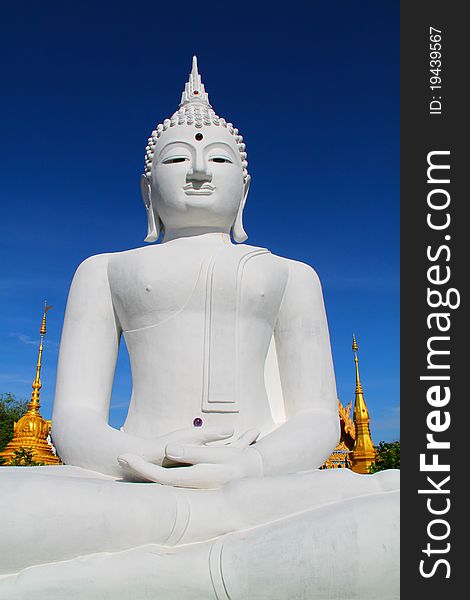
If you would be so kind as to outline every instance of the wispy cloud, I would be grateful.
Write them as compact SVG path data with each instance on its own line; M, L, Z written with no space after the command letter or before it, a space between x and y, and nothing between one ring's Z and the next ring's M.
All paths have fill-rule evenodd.
M18 339L21 343L31 345L36 345L38 344L38 340L34 340L28 336L27 335L15 332L11 332L10 334L9 332L9 337L12 337Z
M0 372L0 383L5 383L6 384L10 383L21 384L31 384L31 380L23 378L25 377L14 373L4 373Z
M111 403L110 409L115 409L128 408L129 406L129 402L117 402L115 403Z
M27 345L31 345L38 346L39 341L38 339L34 339L27 335L21 333L15 332L11 332L8 336L18 340L22 343ZM58 348L59 344L55 341L51 340L47 340L47 345L54 348Z

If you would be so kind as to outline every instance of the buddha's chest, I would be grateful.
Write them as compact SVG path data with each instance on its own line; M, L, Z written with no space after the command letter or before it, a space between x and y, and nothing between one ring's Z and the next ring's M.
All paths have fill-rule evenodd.
M185 253L164 247L139 255L122 257L110 263L109 276L114 306L124 332L157 325L183 311L198 318L202 315L209 319L232 316L238 320L253 319L274 323L277 315L287 279L286 269L281 267L277 259L265 250L250 247L206 248L197 248Z

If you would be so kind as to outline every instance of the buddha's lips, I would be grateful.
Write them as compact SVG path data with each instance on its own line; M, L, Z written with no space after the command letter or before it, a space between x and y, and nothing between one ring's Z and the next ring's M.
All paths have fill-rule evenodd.
M191 184L186 184L188 185L183 186L183 189L187 195L209 195L215 190L215 186L208 183L204 183L199 187L195 187Z

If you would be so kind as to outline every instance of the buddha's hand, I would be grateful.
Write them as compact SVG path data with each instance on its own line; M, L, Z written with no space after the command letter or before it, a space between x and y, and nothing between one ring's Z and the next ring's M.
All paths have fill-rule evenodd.
M171 442L166 446L166 457L171 463L189 465L166 468L151 463L139 456L131 454L124 454L118 457L119 464L132 479L143 481L151 481L165 485L180 487L205 489L218 488L230 482L247 477L262 477L263 469L261 456L255 448L250 446L259 437L259 431L254 429L246 432L235 441L223 446L217 446L186 444Z
M146 461L155 464L166 466L174 466L174 460L169 462L166 456L166 449L168 445L173 443L182 445L201 446L210 443L216 442L218 443L223 442L234 436L234 431L233 427L224 426L226 427L207 426L203 428L195 428L194 426L176 430L155 438L147 438L142 440L142 445L139 452L133 450L129 453L137 454Z

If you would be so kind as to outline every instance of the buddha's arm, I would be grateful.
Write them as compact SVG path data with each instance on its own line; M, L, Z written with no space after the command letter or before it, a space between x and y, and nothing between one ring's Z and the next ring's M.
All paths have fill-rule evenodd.
M290 274L275 329L275 336L281 381L285 404L286 422L276 430L259 441L254 446L262 456L265 475L296 472L321 466L331 453L339 438L339 420L337 410L337 396L328 329L320 281L315 272L307 265L289 260Z
M142 453L142 441L112 428L108 424L109 406L121 332L113 308L107 274L108 255L100 255L91 258L82 263L75 274L69 294L61 341L53 416L52 436L63 462L118 476L122 473L116 461L118 454L127 450Z

